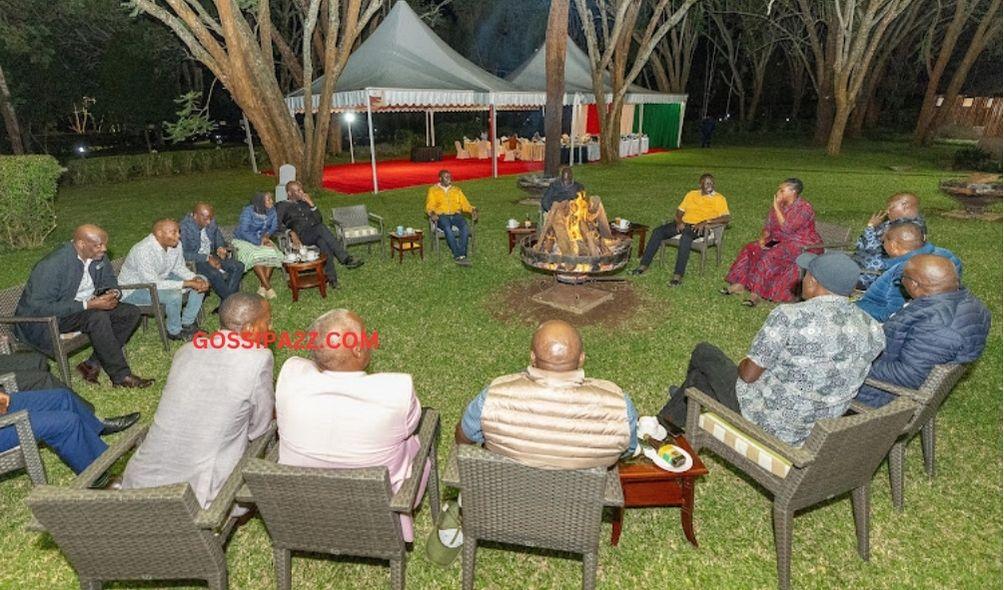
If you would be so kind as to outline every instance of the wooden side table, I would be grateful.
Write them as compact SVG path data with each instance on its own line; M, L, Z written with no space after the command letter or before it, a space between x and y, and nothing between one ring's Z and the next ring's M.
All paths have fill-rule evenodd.
M409 251L413 253L418 252L420 259L424 260L424 243L422 230L415 230L415 233L410 235L399 235L395 232L388 233L390 240L390 255L392 260L396 251L399 255L399 264L403 262L403 256L405 251Z
M534 224L529 228L522 225L515 228L507 228L508 240L508 253L511 254L518 240L522 239L523 236L534 234L537 230L536 224Z
M637 223L631 223L628 230L624 231L620 229L612 223L610 225L612 233L627 236L632 239L636 236L639 236L638 251L638 258L642 257L645 249L647 233L649 229L649 226Z
M318 288L322 298L326 298L327 280L324 268L327 260L326 256L322 255L316 260L290 263L284 261L283 266L288 276L288 282L292 295L292 300L297 303L300 289L311 288Z
M616 510L613 525L611 544L616 546L621 534L623 517L625 508L644 507L681 507L681 523L686 539L696 547L698 544L693 531L694 485L697 478L707 474L708 470L683 436L675 437L674 443L686 451L693 459L693 464L687 472L677 473L670 472L657 467L649 458L642 456L631 460L618 463L620 478L624 496L624 507Z

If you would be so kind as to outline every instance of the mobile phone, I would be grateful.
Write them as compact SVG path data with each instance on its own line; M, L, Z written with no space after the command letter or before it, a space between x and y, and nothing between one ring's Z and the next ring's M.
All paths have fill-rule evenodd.
M775 246L779 243L779 240L771 240L767 242L764 245L765 248L771 248Z

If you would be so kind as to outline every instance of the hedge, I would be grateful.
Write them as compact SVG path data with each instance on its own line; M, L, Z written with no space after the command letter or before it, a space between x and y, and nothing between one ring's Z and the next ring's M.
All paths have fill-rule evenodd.
M133 155L96 157L70 160L67 164L67 172L62 181L70 185L100 184L120 182L138 178L177 175L221 169L250 168L250 156L247 146L198 150L172 151ZM255 150L260 167L268 156L261 150Z
M57 181L63 170L55 158L47 155L30 155L26 156L0 156L0 244L14 249L39 247L56 226L56 217L54 204L57 188Z

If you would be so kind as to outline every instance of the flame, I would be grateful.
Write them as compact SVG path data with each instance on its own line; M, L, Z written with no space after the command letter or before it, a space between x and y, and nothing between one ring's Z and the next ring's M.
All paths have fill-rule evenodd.
M565 254L578 254L579 246L579 242L583 240L583 236L580 224L584 221L591 221L589 213L589 204L585 197L585 191L580 191L570 205L569 213L565 220L569 238L572 242L577 252Z

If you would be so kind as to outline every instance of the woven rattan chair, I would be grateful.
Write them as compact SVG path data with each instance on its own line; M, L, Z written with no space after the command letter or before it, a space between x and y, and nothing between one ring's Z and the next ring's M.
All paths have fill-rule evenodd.
M45 485L47 481L43 464L40 457L36 441L31 427L27 410L23 410L0 416L0 428L14 426L20 444L13 448L0 452L0 475L4 475L21 469L25 469L34 485ZM0 386L9 394L16 394L18 390L14 372L0 375ZM7 344L5 339L0 338L0 354L6 354Z
M141 312L143 320L143 328L146 329L147 325L147 321L150 317L155 321L162 344L163 350L168 351L169 349L165 318L164 317L165 313L161 306L157 290L156 285L151 283L139 283L135 284L119 284L120 290L135 289L143 289L148 291L151 301L150 305L135 305ZM111 261L114 273L118 276L125 261L123 257Z
M426 408L417 431L421 445L413 463L412 472L397 493L392 494L387 468L330 469L297 467L277 464L274 459L250 461L244 472L250 494L257 506L272 539L278 589L291 588L291 551L297 551L374 558L390 561L391 587L396 590L404 589L406 549L401 530L400 515L413 513L426 461L432 462L427 487L433 521L439 521L439 490L436 454L440 430L438 411Z
M894 507L902 511L904 502L904 466L906 446L919 431L921 435L925 469L930 478L935 477L935 423L939 407L966 371L966 364L945 364L934 367L923 384L917 389L906 388L872 379L866 379L866 384L899 397L908 399L918 404L916 411L891 449L888 457L891 491ZM854 409L860 411L869 411L873 409L855 402Z
M115 580L206 580L211 590L228 588L225 544L236 523L231 514L236 493L243 483L242 470L248 459L264 455L268 444L276 439L274 422L266 434L254 440L209 507L202 510L188 482L146 489L114 490L92 490L87 487L142 441L149 427L137 425L131 428L66 488L43 486L35 488L27 501L36 521L29 525L30 529L48 531L77 574L83 590L99 590L104 582Z
M445 233L429 218L429 233L432 238L433 249L437 255L440 253L440 240L445 240ZM475 249L475 231L477 220L473 220L468 223L468 232L469 256L473 256ZM455 226L451 227L455 236L459 238L459 230Z
M331 212L336 237L343 241L346 247L358 244L366 244L369 253L374 242L379 243L382 247L384 232L384 218L378 215L369 213L365 205L355 205L346 207L332 208ZM377 226L371 224L376 222Z
M477 543L488 541L575 553L583 556L583 589L595 589L600 528L604 504L607 470L602 468L575 470L547 470L530 467L475 446L459 445L457 449L458 470L463 500L463 590L472 590L474 586Z
M718 224L716 225L706 226L697 238L691 242L691 250L700 252L700 271L703 276L705 267L705 263L707 252L710 248L714 248L716 256L716 265L721 266L721 252L724 245L725 236L727 224ZM662 241L663 246L660 250L660 264L664 264L666 246L680 247L680 235Z
M45 324L47 329L50 340L53 344L51 352L40 351L56 361L59 365L62 381L70 386L72 378L68 358L77 351L90 346L90 341L87 335L80 332L74 332L61 334L58 327L58 319L54 316L39 317L19 316L14 315L19 300L24 289L24 284L0 290L0 336L6 336L9 340L14 351L35 350L35 348L27 343L19 341L14 331L15 325L38 323Z
M853 249L854 245L852 234L853 229L850 227L823 221L816 220L815 224L817 232L820 236L821 242L802 247L802 251L821 249L828 250L848 251Z
M862 559L869 560L870 479L917 407L909 400L898 400L876 411L818 421L802 447L793 447L768 434L755 424L693 387L685 392L688 399L687 436L694 451L709 449L763 486L774 497L773 516L779 587L783 590L790 588L790 565L792 546L792 527L795 512L850 491L859 553ZM732 427L732 431L722 428L723 421Z

